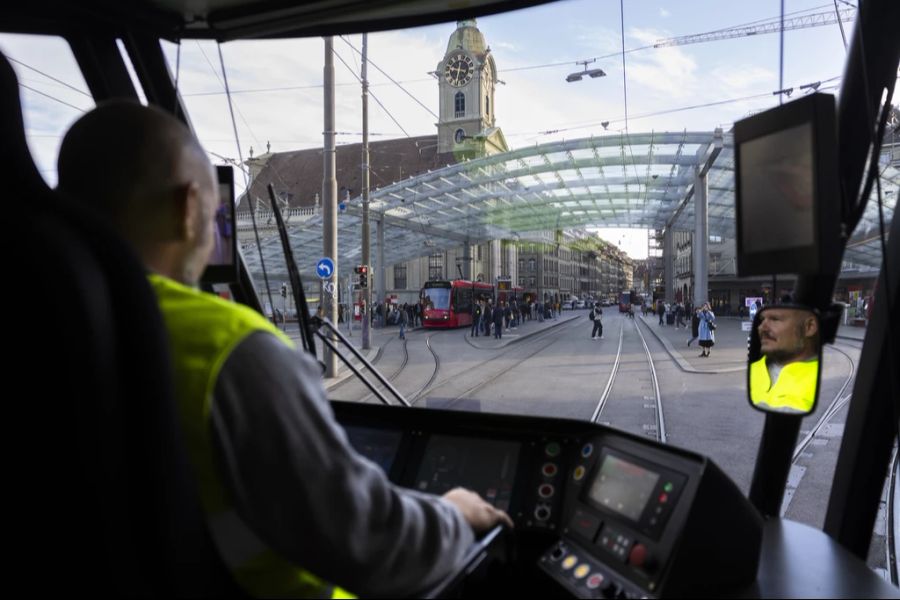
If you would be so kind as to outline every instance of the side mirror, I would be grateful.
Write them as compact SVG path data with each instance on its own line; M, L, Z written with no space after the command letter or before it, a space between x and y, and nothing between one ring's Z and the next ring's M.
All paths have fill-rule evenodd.
M803 415L811 414L815 410L819 388L823 339L825 339L817 312L807 307L777 305L763 308L755 315L750 335L748 359L748 398L754 408L762 411Z

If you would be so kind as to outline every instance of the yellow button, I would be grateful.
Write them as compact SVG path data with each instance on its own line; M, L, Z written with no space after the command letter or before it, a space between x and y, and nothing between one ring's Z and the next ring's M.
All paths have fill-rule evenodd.
M576 568L574 572L574 576L579 579L586 577L590 571L590 567L585 564L581 564Z
M578 561L577 557L573 555L570 555L564 559L562 563L562 568L565 570L571 569Z
M585 473L585 469L583 466L579 466L575 468L573 475L575 481L579 481L584 477Z

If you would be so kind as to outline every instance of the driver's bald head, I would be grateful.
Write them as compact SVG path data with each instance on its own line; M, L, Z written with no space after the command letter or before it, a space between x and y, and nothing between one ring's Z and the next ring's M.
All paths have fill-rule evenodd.
M115 224L133 243L165 236L167 207L163 206L177 188L193 182L204 188L215 185L210 164L201 146L185 125L163 111L127 101L115 101L101 105L81 118L70 128L63 141L58 161L59 188L66 195L95 208L112 219Z

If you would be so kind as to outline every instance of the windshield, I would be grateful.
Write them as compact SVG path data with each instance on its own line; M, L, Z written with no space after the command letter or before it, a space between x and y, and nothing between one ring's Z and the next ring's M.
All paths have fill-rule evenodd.
M451 288L427 288L425 291L426 295L425 304L425 309L438 309L447 310L450 306L450 300Z
M361 317L369 314L385 364L407 364L404 353L421 357L394 375L400 389L421 389L422 399L459 396L453 381L464 377L480 411L590 419L605 386L609 400L595 420L645 437L667 430L668 443L710 456L745 492L749 489L764 419L746 403L746 360L750 313L793 290L792 277L740 279L736 270L733 122L814 91L837 94L847 54L836 22L786 31L783 78L779 71L778 3L737 2L649 3L618 3L573 0L493 16L367 35L370 201L371 227L370 298L365 305L353 269L361 264L362 35L334 36L335 111L338 253L334 277L323 283L316 272L327 205L323 195L323 38L216 42L191 40L161 44L196 133L213 164L234 166L238 247L263 304L287 313L293 307L279 294L289 279L266 188L271 185L284 214L311 311L331 293L348 309L341 325L358 340ZM870 202L849 246L834 298L847 305L837 342L824 351L818 410L804 421L804 432L828 415L794 463L783 509L787 517L818 527L823 521L863 339L870 318L881 252L877 235L877 202ZM94 103L66 42L60 38L2 34L0 48L19 73L29 145L46 180L54 186L58 145L68 126ZM496 286L499 280L523 288L514 311L486 292L491 304L472 315L467 287L459 289L456 307L462 313L426 347L431 332L417 332L402 344L394 343L400 312L385 310L391 301L407 306L410 326L417 326L416 306L447 311L453 290L423 285L458 277ZM888 154L881 162L887 227L896 207L898 167ZM789 19L804 20L836 10L820 0L793 0ZM564 301L576 297L615 307L595 324L585 308ZM524 358L498 374L495 360L513 340ZM328 391L333 400L360 401L370 392L348 385ZM654 411L654 383L645 349L655 363L665 429ZM709 302L716 329L696 324L695 309ZM695 212L697 173L703 173L707 209ZM707 274L694 274L698 246L708 251ZM434 354L435 376L427 389L417 382ZM708 240L697 244L697 222L708 220ZM853 5L841 1L840 12L855 17ZM696 292L700 278L708 288L701 299ZM638 310L619 309L622 298ZM620 370L620 356L633 361Z

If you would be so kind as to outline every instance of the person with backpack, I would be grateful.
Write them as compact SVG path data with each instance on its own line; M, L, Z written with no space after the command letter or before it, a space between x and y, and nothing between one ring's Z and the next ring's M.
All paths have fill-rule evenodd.
M598 302L594 307L587 317L593 322L592 339L602 339L603 335L602 316L602 310Z

